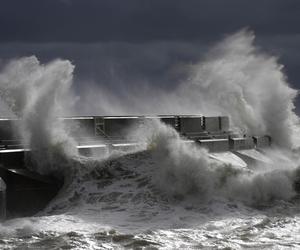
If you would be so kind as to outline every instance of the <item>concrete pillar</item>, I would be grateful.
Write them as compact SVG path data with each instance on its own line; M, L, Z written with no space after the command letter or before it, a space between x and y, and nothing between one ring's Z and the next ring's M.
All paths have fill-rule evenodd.
M6 185L4 181L3 181L1 177L0 178L0 221L1 221L5 220L6 216Z

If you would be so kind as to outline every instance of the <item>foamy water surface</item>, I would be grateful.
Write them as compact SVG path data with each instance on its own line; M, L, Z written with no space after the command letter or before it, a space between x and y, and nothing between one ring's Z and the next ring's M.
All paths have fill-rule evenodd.
M47 64L41 64L35 56L11 60L0 72L0 92L1 102L10 116L22 118L17 130L25 144L36 150L33 157L34 170L42 174L55 173L65 178L65 186L44 210L32 217L11 219L0 224L0 249L121 249L125 248L144 249L199 249L203 248L228 249L295 249L300 247L299 198L294 186L295 181L299 180L299 117L295 114L293 102L298 92L291 88L276 58L263 53L254 46L254 34L244 30L226 38L215 46L202 62L192 66L190 77L172 91L165 93L152 88L146 96L131 97L137 104L129 107L124 104L113 106L107 99L114 100L113 96L102 92L97 93L98 105L123 115L130 113L174 114L189 113L215 115L228 115L232 123L231 129L236 133L255 135L272 135L273 147L266 151L248 150L241 153L257 160L251 166L231 152L212 154L192 143L186 144L174 129L155 121L131 132L130 136L144 142L142 146L129 153L114 152L104 157L97 155L91 158L80 157L76 150L76 140L71 136L58 117L72 111L72 100L76 100L71 91L74 66L68 60L56 60Z

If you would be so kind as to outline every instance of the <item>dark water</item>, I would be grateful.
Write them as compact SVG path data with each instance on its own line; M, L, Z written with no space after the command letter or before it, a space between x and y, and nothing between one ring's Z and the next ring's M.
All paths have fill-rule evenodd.
M296 195L290 199L272 199L250 204L240 199L225 195L221 192L211 192L196 185L182 193L165 189L161 178L166 178L165 173L161 172L164 162L158 162L156 152L143 151L121 156L115 156L107 160L100 161L84 159L78 160L64 188L45 210L33 217L10 220L1 224L0 231L1 239L0 243L1 249L155 249L200 249L204 248L227 249L294 249L300 247L300 225L299 220L300 202ZM183 185L176 178L176 172L167 177L172 180L162 179L169 185ZM188 174L198 175L185 169ZM190 183L195 180L190 176ZM210 197L207 196L204 192L209 192ZM199 181L203 180L198 176Z

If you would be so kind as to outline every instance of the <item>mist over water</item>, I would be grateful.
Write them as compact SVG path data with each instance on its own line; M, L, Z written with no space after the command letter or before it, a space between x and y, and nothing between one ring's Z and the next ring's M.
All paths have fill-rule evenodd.
M188 86L183 86L183 91L189 97L197 88L197 93L201 93L200 98L204 100L202 107L204 113L206 106L211 106L213 110L220 113L229 115L233 124L246 133L253 134L267 134L271 135L275 143L282 146L292 146L295 135L293 128L298 119L294 112L294 100L298 92L290 87L282 70L283 66L278 64L277 58L267 55L262 52L254 46L254 33L244 30L227 38L215 47L208 55L208 60L195 66L194 75Z
M144 84L142 79L139 87L126 90L122 89L123 98L98 86L84 92L82 98L87 101L86 107L84 102L81 108L92 113L117 115L118 114L180 114L229 115L234 128L244 133L255 134L270 134L277 144L286 147L296 146L294 140L297 136L294 132L295 124L299 123L298 118L294 112L294 101L297 95L297 91L289 86L283 65L279 64L276 57L264 53L262 49L255 47L254 33L245 29L225 38L210 49L203 60L194 65L183 66L188 76L183 82L172 89L164 90L152 84Z
M204 60L188 67L189 77L172 90L165 92L150 85L128 91L128 99L118 100L116 95L92 86L78 97L72 91L72 86L74 66L67 60L56 60L47 64L41 64L35 56L11 60L0 73L0 93L4 116L19 117L21 121L18 131L22 136L25 144L32 148L35 170L42 174L55 172L65 177L66 183L56 198L35 217L11 220L0 226L0 235L10 247L28 247L32 244L47 249L43 242L47 239L51 247L72 246L79 249L129 247L215 247L219 246L236 248L242 246L266 246L266 238L271 247L280 241L289 246L296 246L300 242L295 238L289 239L282 230L281 223L289 230L300 229L300 224L290 218L300 210L294 185L298 177L300 159L296 150L298 146L298 118L294 112L294 100L298 92L289 86L282 65L278 64L277 58L266 54L255 46L253 32L243 30L226 38L211 49ZM214 155L193 143L184 143L174 129L157 121L153 121L133 130L129 135L146 143L129 154L117 152L99 159L78 156L75 141L58 117L69 114L76 114L79 110L90 110L90 114L111 114L115 115L138 114L180 114L229 115L233 130L241 134L258 135L268 134L272 137L273 147L264 153L267 162L259 162L249 168L242 160L230 153ZM80 98L91 102L82 103ZM286 225L282 220L284 216Z

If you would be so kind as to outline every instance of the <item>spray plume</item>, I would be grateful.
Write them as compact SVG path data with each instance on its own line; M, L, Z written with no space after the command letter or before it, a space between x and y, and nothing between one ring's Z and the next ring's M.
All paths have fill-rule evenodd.
M58 118L66 109L68 103L71 99L69 96L69 92L72 81L72 74L74 67L69 61L56 60L43 66L36 57L32 56L11 61L4 69L0 76L0 89L2 101L4 101L10 109L10 113L14 116L20 118L19 131L23 139L25 144L31 148L34 156L32 159L38 163L38 171L42 173L48 173L54 170L67 155L75 155L75 149L73 140L67 135L62 123Z
M255 46L255 38L254 33L245 29L227 37L210 49L202 61L193 65L184 65L183 68L189 76L177 86L167 90L160 89L153 83L140 83L138 88L132 88L126 91L122 89L122 95L117 95L99 86L95 85L82 95L82 99L87 101L81 108L86 111L98 113L117 115L122 114L183 114L222 115L229 115L234 129L243 134L261 135L269 134L277 145L284 147L297 147L297 128L299 121L294 111L294 100L297 95L297 91L289 86L282 67L276 57L265 53Z
M254 46L254 36L252 32L242 30L216 45L207 55L205 60L190 67L191 71L190 78L183 82L172 91L167 93L158 93L156 88L151 88L147 95L133 96L128 93L131 100L130 105L126 105L126 101L122 102L122 108L116 107L112 109L107 98L114 100L113 96L103 92L97 92L97 99L106 102L104 103L88 98L99 107L110 107L111 112L121 111L125 113L140 113L144 111L154 113L198 113L213 115L229 115L234 127L242 133L257 134L270 134L277 145L288 148L294 145L295 129L298 119L294 112L293 100L298 92L289 86L281 67L276 58L263 53ZM73 139L68 136L61 122L57 117L62 115L71 99L69 94L72 81L73 67L69 61L57 60L45 65L41 65L35 56L11 61L3 70L0 76L1 97L10 109L12 113L22 119L20 130L25 142L37 153L33 156L40 166L38 172L45 173L53 171L64 162L76 155ZM176 163L181 162L179 155L193 166L199 165L210 167L219 165L207 158L207 151L181 148L175 140L165 140L169 142L168 147L159 146L160 150L166 152ZM189 154L188 149L200 155L195 158L182 156L182 154ZM156 96L154 102L149 96ZM182 172L179 176L186 176ZM191 172L197 171L195 167ZM104 93L108 96L103 98Z
M184 96L189 96L195 103L198 97L201 101L201 111L205 112L206 107L219 113L229 115L234 125L244 133L261 135L266 134L270 134L276 144L285 147L289 147L294 146L293 139L296 135L294 132L298 119L294 112L294 106L293 102L298 92L290 87L282 70L283 66L278 63L276 58L263 53L254 46L254 33L244 30L233 35L228 37L214 48L208 55L205 61L197 65L193 66L194 70L193 75L187 85L182 85L179 92Z

